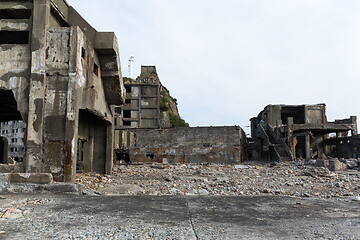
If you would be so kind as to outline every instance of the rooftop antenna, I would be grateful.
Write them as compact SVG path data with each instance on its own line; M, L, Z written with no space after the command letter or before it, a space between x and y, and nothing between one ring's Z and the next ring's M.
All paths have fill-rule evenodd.
M132 79L133 79L133 70L134 56L131 56L129 59L129 66L128 64L129 70L129 78Z

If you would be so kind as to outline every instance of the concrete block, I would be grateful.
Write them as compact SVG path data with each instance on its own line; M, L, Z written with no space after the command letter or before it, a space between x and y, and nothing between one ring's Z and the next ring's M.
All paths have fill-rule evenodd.
M355 169L359 167L359 164L357 159L347 159L346 162L347 167L350 169Z
M346 169L346 164L345 164L341 162L337 159L330 159L329 162L329 170L334 171L342 171Z
M316 166L319 167L329 168L329 160L321 159L317 159Z
M83 186L79 184L73 183L54 183L50 184L47 184L37 185L35 191L45 193L43 192L47 193L48 192L56 194L71 194L82 195Z
M18 172L22 172L24 171L24 167L23 163L17 163L15 164L0 164L0 173L5 173Z
M46 173L10 173L7 178L7 182L10 183L31 183L44 184L48 184L53 182L53 178L52 174Z

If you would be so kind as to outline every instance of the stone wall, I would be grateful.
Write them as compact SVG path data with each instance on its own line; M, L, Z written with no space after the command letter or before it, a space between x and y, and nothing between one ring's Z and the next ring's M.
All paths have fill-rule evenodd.
M245 135L242 129L237 126L230 127L203 127L160 129L137 129L116 131L116 138L115 148L118 148L118 151L129 154L130 161L135 162L149 162L188 163L223 163L232 164L241 162L244 154L243 148L245 139Z

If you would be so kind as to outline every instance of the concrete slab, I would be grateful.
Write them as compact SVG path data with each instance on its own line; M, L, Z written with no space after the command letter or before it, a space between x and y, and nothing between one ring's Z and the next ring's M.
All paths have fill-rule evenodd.
M44 184L48 184L53 182L53 178L52 174L46 173L11 173L9 174L8 175L7 182L10 183L27 183Z
M7 206L22 211L23 217L12 219L0 219L0 238L11 239L20 239L25 236L30 239L296 239L360 239L359 226L360 210L359 203L350 199L338 200L323 200L282 197L256 197L166 196L73 196L26 195L22 198L18 195L0 195L13 201L13 205Z

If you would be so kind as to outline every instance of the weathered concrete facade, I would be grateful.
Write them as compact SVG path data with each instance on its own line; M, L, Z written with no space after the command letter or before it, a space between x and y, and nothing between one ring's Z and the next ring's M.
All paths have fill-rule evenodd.
M252 139L249 141L254 143L248 146L250 157L255 158L269 158L272 160L285 160L301 158L306 159L317 158L321 159L334 154L338 156L340 152L338 147L334 149L331 145L338 145L342 137L353 136L357 134L357 119L354 115L348 119L338 120L331 122L327 121L325 104L317 104L315 105L269 105L256 117L251 119L251 133Z
M115 137L116 149L122 149L129 154L129 160L133 162L150 162L185 163L221 163L234 164L242 161L244 153L243 147L246 140L245 134L241 128L236 126L230 127L192 127L161 129L135 129L119 131Z
M114 119L111 105L122 105L125 93L122 81L118 45L114 33L104 33L98 32L92 27L70 6L63 0L35 0L31 1L0 1L0 117L0 122L12 120L22 120L27 123L26 140L26 155L25 160L26 172L52 173L56 181L74 182L77 166L80 170L110 173L112 168ZM84 151L88 154L85 158L81 155Z

